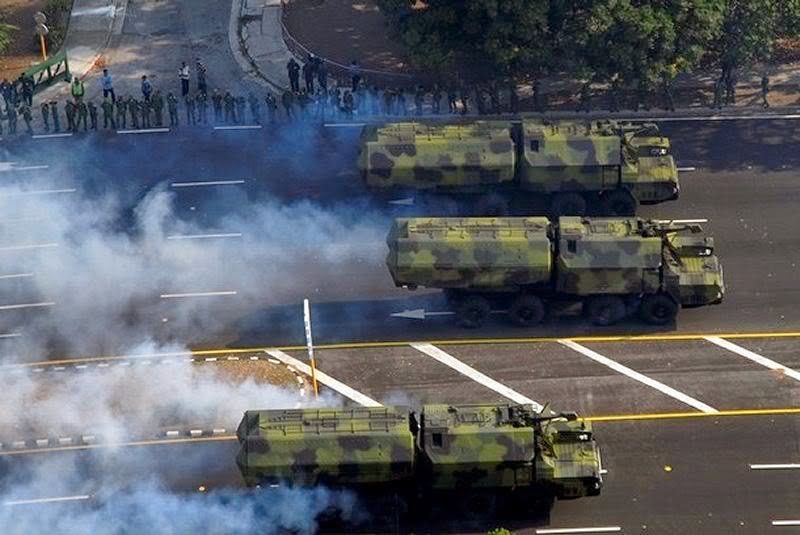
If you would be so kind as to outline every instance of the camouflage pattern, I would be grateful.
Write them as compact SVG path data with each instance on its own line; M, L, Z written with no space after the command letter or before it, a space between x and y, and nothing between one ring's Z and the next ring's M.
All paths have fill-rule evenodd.
M599 453L589 424L565 415L543 418L530 405L486 404L482 405L426 405L418 417L406 407L268 410L246 412L237 433L241 446L237 461L248 486L288 483L299 485L324 484L337 487L370 488L379 483L388 484L397 489L410 488L418 495L441 490L544 488L563 498L599 494L602 483Z
M688 306L715 304L722 300L724 289L722 268L713 252L713 239L683 234L687 230L695 234L702 231L697 225L683 226L637 218L595 218L561 217L554 224L544 217L522 218L416 218L396 220L387 238L389 249L387 265L397 286L455 289L483 292L509 292L530 291L548 296L584 297L594 295L638 296L663 292L672 296L677 303Z
M563 192L601 192L625 188L639 202L647 204L676 199L679 191L677 169L669 150L669 140L659 135L655 124L637 125L608 121L551 123L539 120L524 120L520 126L508 121L477 121L460 125L429 125L421 123L398 123L366 127L362 135L359 165L368 187L378 190L397 188L459 192L487 192L503 185L534 193L549 194Z

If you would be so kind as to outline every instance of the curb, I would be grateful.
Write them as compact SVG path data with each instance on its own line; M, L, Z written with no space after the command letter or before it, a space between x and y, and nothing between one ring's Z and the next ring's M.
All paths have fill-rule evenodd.
M260 72L254 59L250 57L242 37L239 24L244 5L246 0L233 0L230 14L228 34L229 46L231 53L241 69L250 80L267 89L273 91L283 92L286 88L278 84L267 78ZM262 10L267 8L269 6L264 6Z

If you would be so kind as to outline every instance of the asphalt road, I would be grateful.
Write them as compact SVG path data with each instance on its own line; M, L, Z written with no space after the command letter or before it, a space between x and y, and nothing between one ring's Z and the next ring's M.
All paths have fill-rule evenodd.
M383 266L368 262L338 265L334 274L309 269L307 259L282 266L298 277L319 273L323 287L316 281L263 299L223 300L207 306L227 322L220 334L195 340L201 344L267 346L302 343L301 300L312 294L316 342L522 337L573 337L581 335L715 333L800 331L799 288L800 234L797 230L795 172L798 166L796 124L791 120L668 123L662 129L671 137L678 165L698 168L683 176L680 201L641 210L644 216L711 219L706 229L715 236L718 254L725 267L727 296L720 306L681 311L677 324L658 333L633 321L607 330L593 327L576 317L554 318L538 328L520 331L498 319L480 331L462 331L446 317L421 321L390 318L389 313L410 309L445 310L437 294L415 295L393 288ZM381 227L399 210L369 200L351 172L357 130L336 128L299 133L182 131L170 133L44 139L0 148L3 161L49 166L58 173L36 173L26 187L47 189L74 188L95 199L111 192L123 200L114 221L120 232L137 235L135 208L156 185L184 181L246 181L240 184L175 191L175 213L209 230L273 198L283 203L309 197L326 210L362 213ZM607 422L595 424L609 472L601 498L555 504L549 524L553 527L619 526L627 533L766 533L797 528L770 527L771 520L798 518L800 487L797 470L753 471L748 463L796 463L800 457L800 430L798 416L711 417L684 420ZM708 341L663 341L585 343L581 345L678 391L678 398L556 343L533 344L439 345L452 356L525 396L588 415L698 410L694 402L718 410L760 407L797 407L800 396L797 380ZM503 398L497 392L404 344L391 348L321 351L320 366L334 377L381 402L478 401ZM800 366L797 338L733 339L737 346L796 370ZM169 478L176 489L190 490L209 474ZM16 283L4 302L49 296L25 294L29 287ZM219 288L246 288L252 280L228 280ZM234 482L236 473L220 467L219 483ZM180 458L182 448L165 450L164 458ZM48 239L26 227L26 240ZM18 339L0 340L11 354ZM257 234L262 228L224 229ZM12 179L26 181L26 173L18 172ZM535 529L530 522L516 527ZM235 243L228 254L237 257Z

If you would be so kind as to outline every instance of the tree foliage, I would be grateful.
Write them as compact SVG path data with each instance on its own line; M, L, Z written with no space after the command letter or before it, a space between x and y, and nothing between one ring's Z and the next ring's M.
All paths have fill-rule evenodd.
M652 80L695 68L702 60L724 66L738 66L768 58L776 37L800 33L800 0L400 0L376 0L386 15L391 29L408 50L415 65L434 71L457 72L476 79L535 77L554 72L565 72L583 78L630 81L643 78Z
M12 34L19 28L10 24L0 22L0 53L5 52L9 47L12 41Z

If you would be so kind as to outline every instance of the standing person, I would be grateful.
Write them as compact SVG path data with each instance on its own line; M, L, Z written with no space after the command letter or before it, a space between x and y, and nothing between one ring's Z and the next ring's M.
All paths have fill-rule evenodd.
M737 76L734 69L730 68L727 72L727 75L725 76L726 98L726 104L731 105L735 105L736 99L736 94Z
M590 82L587 81L581 86L579 94L579 103L576 111L583 111L588 114L591 110L591 89Z
M208 120L207 115L208 107L208 103L207 94L204 92L199 92L196 96L195 100L198 113L198 120L199 124L206 124Z
M127 129L127 101L124 96L119 99L117 99L116 103L117 123L120 129Z
M281 98L282 102L287 118L290 122L294 117L293 100L294 102L294 93L288 90L283 93Z
M317 90L316 99L315 97L316 103L315 117L323 121L324 123L327 113L327 109L328 103L327 92L320 87Z
M312 94L313 94L314 90L314 80L315 76L313 58L309 55L309 60L304 64L302 68L302 72L305 83L306 92Z
M435 85L432 94L432 113L436 115L441 114L441 103L443 96L441 89L438 85Z
M8 106L6 112L8 123L9 135L16 135L17 129L17 110L15 106Z
M447 93L449 112L453 114L457 113L457 94L455 88L451 87Z
M35 85L34 79L30 76L25 76L23 72L20 76L20 78L23 100L29 108L33 106L33 97Z
M223 98L219 91L215 88L212 94L211 100L213 105L214 115L214 120L217 125L223 121Z
M8 80L4 78L0 84L0 95L1 93L6 107L11 105L12 99L12 84Z
M299 77L300 67L296 60L292 57L287 63L287 71L290 82L290 88L292 92L299 92L300 88L299 83Z
M104 129L108 129L110 125L111 129L116 129L116 123L114 117L114 107L113 102L107 95L101 104L101 108L103 112Z
M149 104L153 90L152 83L148 80L146 75L141 76L141 90L143 97L143 102L148 103Z
M32 121L32 117L31 108L28 104L27 101L23 101L22 105L19 110L19 114L22 115L24 121L26 125L26 131L29 135L33 136Z
M260 102L258 98L251 92L250 92L248 97L250 110L253 120L255 124L261 124L260 109Z
M196 126L195 103L195 99L190 95L185 95L184 99L186 107L186 113L187 125L192 126Z
M469 96L469 90L464 86L461 90L460 95L460 99L462 106L461 114L464 115L469 112L468 106Z
M88 121L87 123L88 115L88 109L85 101L82 99L77 102L77 117L76 132L79 128L82 121L84 130L84 131L88 131Z
M609 111L613 113L619 112L619 96L620 90L618 78L615 77L612 81L609 93L608 95L609 99Z
M71 94L76 105L81 99L82 100L85 94L85 89L84 84L76 75L73 79L71 86Z
M361 81L361 69L357 60L354 59L351 63L349 67L349 71L351 80L352 91L356 91Z
M328 73L327 68L323 60L318 60L316 73L318 85L322 88L325 93L327 93L328 87Z
M101 82L103 93L104 98L110 96L112 104L116 102L115 92L113 85L113 78L108 69L103 69L103 74L101 78Z
M170 118L170 126L178 126L178 112L177 105L178 101L175 95L170 91L167 96L167 103L168 111Z
M674 97L673 82L673 78L667 74L664 74L662 78L662 88L664 100L664 107L667 111L671 112L675 112Z
M163 116L164 100L160 92L160 90L156 90L153 96L152 101L152 106L154 113L155 122L157 127L163 127Z
M98 111L96 106L93 101L89 101L87 105L88 110L91 129L95 132L98 128Z
M770 80L767 74L764 74L761 79L761 86L762 108L769 108L770 106L768 99L768 95L770 91Z
M75 116L76 112L75 104L71 100L67 100L65 107L65 114L66 114L68 130L71 132L76 132L76 120Z
M240 96L236 98L236 115L234 119L237 124L246 124L246 116L245 112L246 106L246 100L244 96Z
M151 119L152 103L148 100L143 100L141 104L142 127L146 129L151 127Z
M137 100L132 97L129 97L128 102L128 110L131 116L132 128L139 129L139 116L140 106Z
M224 107L224 121L226 124L230 124L234 121L235 109L234 111L235 103L235 99L228 90L223 97Z
M190 72L185 60L178 71L178 75L181 85L181 94L184 98L189 94L189 90Z
M716 80L714 86L714 95L712 104L711 109L717 109L721 110L723 106L723 98L724 84L722 78Z
M265 97L265 103L267 111L268 116L268 120L270 124L274 124L276 122L277 110L278 107L276 98L275 98L274 94L268 91Z
M48 103L49 102L45 101L40 105L40 109L44 125L44 129L46 133L50 131L50 125L49 127L50 117L50 108Z
M53 122L53 128L54 132L59 133L60 131L60 121L58 109L58 102L54 100L50 102L50 110Z
M208 94L207 93L207 83L206 79L207 71L207 67L201 62L200 58L196 58L197 81L198 91L204 95Z
M422 85L418 85L416 90L414 99L415 101L415 114L420 117L423 113L423 109L424 103L425 93L424 89Z

